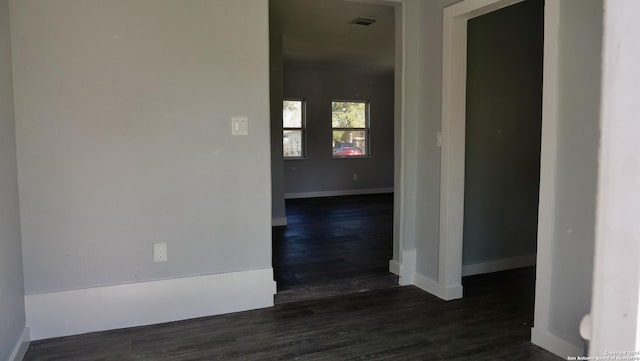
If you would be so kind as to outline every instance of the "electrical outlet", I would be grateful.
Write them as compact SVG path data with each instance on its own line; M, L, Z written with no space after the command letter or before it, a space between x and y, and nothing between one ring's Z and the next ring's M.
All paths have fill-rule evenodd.
M352 181L357 181L358 179L358 175L357 173L353 173L352 179L354 180Z
M163 243L155 243L153 246L154 263L158 263L167 262L168 260L167 247L167 243L165 242L161 242Z
M231 118L232 130L232 135L248 135L248 131L249 123L248 117L240 116L235 116Z

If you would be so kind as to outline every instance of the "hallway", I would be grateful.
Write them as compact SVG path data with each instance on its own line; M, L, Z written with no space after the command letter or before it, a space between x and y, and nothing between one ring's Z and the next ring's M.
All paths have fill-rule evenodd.
M273 266L278 288L277 302L323 297L397 286L397 277L389 272L389 261L392 257L393 217L393 194L374 194L353 196L286 200L288 226L273 228Z

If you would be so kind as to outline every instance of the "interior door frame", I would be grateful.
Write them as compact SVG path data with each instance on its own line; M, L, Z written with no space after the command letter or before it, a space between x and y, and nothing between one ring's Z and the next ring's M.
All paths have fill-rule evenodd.
M443 15L443 90L441 144L440 226L439 245L439 284L445 291L445 299L456 299L464 296L461 282L462 274L463 226L464 200L465 158L466 82L467 58L467 24L469 19L483 15L520 2L525 0L466 0L445 8Z
M465 133L467 20L520 2L519 0L465 0L444 9L443 20L443 95L441 167L439 257L439 287L450 292L445 294L449 299L462 298L462 237L464 202L464 164ZM551 266L553 252L554 226L556 193L555 184L558 142L558 91L560 0L545 0L544 20L543 72L542 117L540 171L540 188L539 193L534 323L530 341L546 349L567 349L567 345L559 345L557 341L548 336L550 320Z
M462 278L463 220L464 207L465 147L466 93L467 43L467 26L468 20L518 3L525 0L465 0L445 8L443 14L443 83L441 143L441 169L438 283L447 300L463 298ZM544 20L543 100L541 154L537 258L536 293L535 308L536 326L546 330L549 320L549 308L551 245L553 237L553 208L555 201L554 179L556 166L557 140L557 76L559 0L546 0Z

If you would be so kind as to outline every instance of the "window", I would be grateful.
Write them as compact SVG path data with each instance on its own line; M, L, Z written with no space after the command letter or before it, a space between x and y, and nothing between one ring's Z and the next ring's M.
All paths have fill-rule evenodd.
M300 158L304 157L304 138L305 140L304 127L304 104L303 100L283 100L283 156L286 158Z
M368 155L369 119L369 102L364 102L332 101L332 131L333 135L332 144L334 157L359 157Z

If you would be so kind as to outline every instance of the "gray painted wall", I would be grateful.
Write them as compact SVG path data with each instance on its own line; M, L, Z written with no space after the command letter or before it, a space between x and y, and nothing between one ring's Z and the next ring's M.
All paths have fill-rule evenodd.
M411 249L414 243L417 254L416 272L433 280L438 280L438 270L440 186L440 149L437 144L437 133L441 130L442 110L442 48L443 8L459 0L443 0L433 1L407 0L405 4L405 12L409 28L405 46L407 51L406 76L404 94L405 98L405 127L403 143L405 144L404 160L405 176L404 202L406 206L405 213L407 217L403 232L405 249Z
M16 106L27 285L31 293L239 269L270 267L269 236L270 203L269 162L267 1L219 1L213 4L192 1L146 0L117 0L108 2L15 0L12 4ZM578 343L576 320L589 309L590 294L598 107L601 0L562 0L561 108L557 213L551 319L556 335ZM403 159L400 229L402 251L417 249L416 271L437 281L438 259L440 152L435 139L441 123L442 8L458 0L421 1L401 0L405 25L402 145ZM249 138L229 137L229 115L246 114L251 118ZM151 244L159 239L169 241L169 263L158 267L151 263ZM231 32L239 21L245 25L241 31Z
M602 0L561 0L562 12L560 22L560 94L558 172L555 182L557 187L555 237L552 242L554 250L551 301L551 331L556 335L576 345L582 345L578 332L578 323L581 317L588 312L590 305L598 136L601 37L602 33ZM403 0L405 20L405 64L403 144L404 152L401 195L403 220L400 226L402 250L417 249L416 272L433 280L438 280L438 249L440 181L440 150L437 146L437 133L441 128L442 98L442 9L458 0L423 1Z
M0 360L7 360L25 327L24 290L19 212L14 118L9 19L8 1L1 0L0 5Z
M542 73L544 2L539 0L530 0L472 19L468 22L467 75L467 103L465 163L465 194L463 264L479 263L536 253L537 221L540 163L540 143L542 112Z
M583 345L577 331L580 319L590 311L593 267L599 136L599 123L603 6L602 0L562 0L560 4L559 65L559 102L558 159L556 183L555 238L552 265L552 281L550 299L550 329L555 335L576 345Z
M284 161L282 156L283 152L282 131L282 111L283 89L283 60L282 35L279 26L280 22L276 17L276 12L273 8L270 1L270 7L269 36L270 42L269 46L270 68L270 109L271 143L271 173L272 195L272 218L275 219L286 217L285 203L284 198Z
M15 0L11 7L15 86L15 102L24 253L25 285L28 294L244 270L271 268L271 187L270 182L268 2L263 0L177 1L169 0L59 1ZM231 136L231 116L249 116L249 136ZM152 244L168 242L168 263L153 264Z
M292 63L286 62L284 69L284 98L303 98L306 102L307 160L285 160L285 193L336 191L393 187L394 131L394 76L392 71L378 72L332 64L324 64L300 62ZM331 140L331 100L362 100L370 102L370 157L357 159L333 159ZM353 173L358 173L358 181L353 180Z

